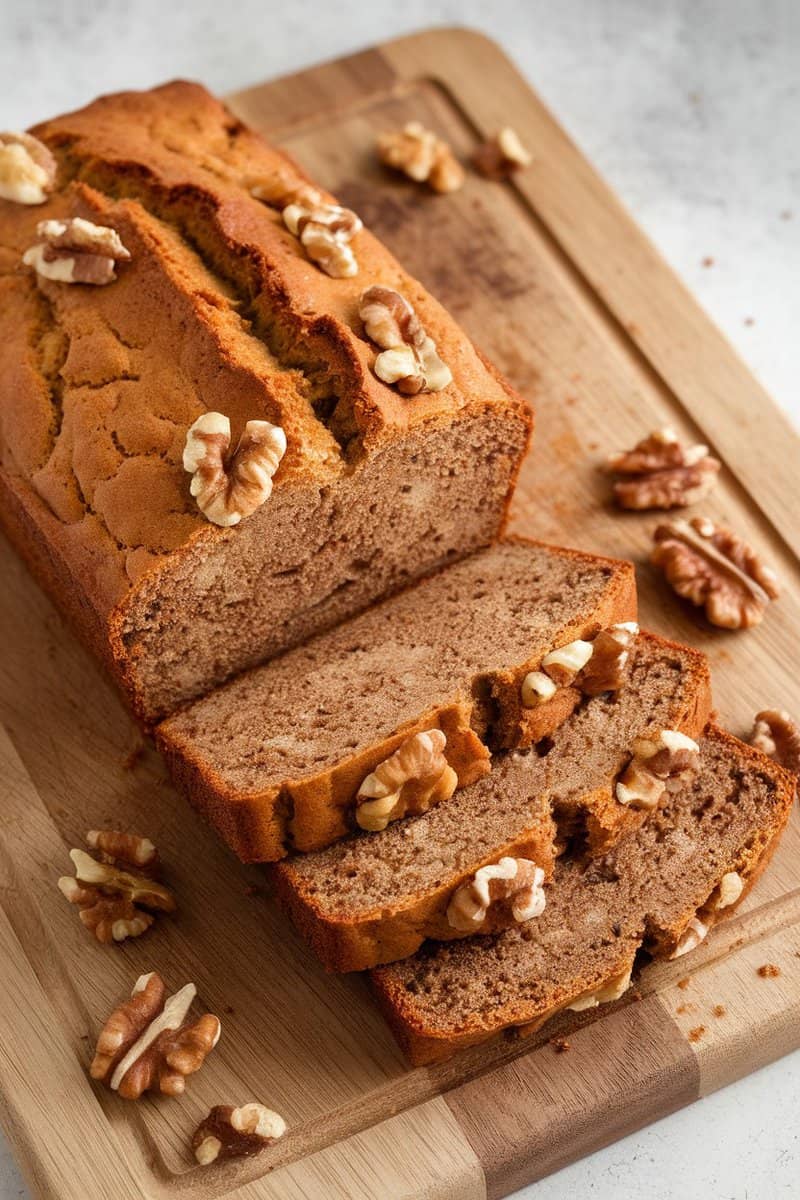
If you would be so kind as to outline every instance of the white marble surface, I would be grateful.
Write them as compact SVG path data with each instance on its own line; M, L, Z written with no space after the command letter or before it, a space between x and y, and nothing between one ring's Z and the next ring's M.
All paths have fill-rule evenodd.
M797 0L497 0L420 0L324 3L196 0L0 0L0 127L14 128L82 103L99 92L148 85L179 75L199 78L221 93L432 23L473 25L503 41L549 105L607 178L774 396L800 424L798 322L800 291L800 5ZM528 1200L633 1200L646 1195L652 1200L771 1200L800 1194L800 1152L796 1122L800 1106L800 1053L605 1150L520 1193ZM27 1195L9 1151L0 1143L0 1200Z

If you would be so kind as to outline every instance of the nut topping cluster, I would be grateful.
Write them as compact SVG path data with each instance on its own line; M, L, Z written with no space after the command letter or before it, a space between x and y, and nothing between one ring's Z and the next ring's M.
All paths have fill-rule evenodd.
M604 692L619 690L625 683L630 649L640 629L635 622L622 622L602 631L591 641L579 639L550 652L542 660L541 669L530 672L524 677L521 687L521 700L523 707L530 708L550 700L559 688L574 685L587 695L598 695Z
M677 593L705 610L711 624L730 629L748 628L760 622L770 601L779 597L779 586L775 573L765 565L755 551L727 527L715 524L706 518L697 517L690 521L676 520L659 526L654 533L655 544L650 560L663 570L667 579Z
M114 228L98 225L78 217L64 220L44 220L37 225L37 235L41 240L25 251L22 261L48 280L70 284L106 285L116 279L115 267L118 262L130 260L131 256Z
M286 1123L280 1115L258 1103L252 1103L239 1107L221 1105L213 1107L196 1129L192 1139L192 1146L197 1162L203 1166L233 1158L251 1157L261 1152L283 1136L286 1131Z
M383 831L390 822L407 815L424 813L434 804L450 798L457 786L458 776L445 757L446 735L440 730L435 728L427 731L415 733L404 740L395 752L382 762L363 781L356 796L355 820L361 829L372 832Z
M426 182L437 193L448 193L457 190L463 185L465 177L463 168L453 154L449 145L420 123L415 121L407 123L400 131L384 133L378 139L378 157L383 164L400 171L416 182Z
M795 720L784 710L763 710L756 715L752 734L750 740L752 745L789 770L795 773L800 773L800 728Z
M312 203L296 201L287 205L283 210L283 220L289 231L298 238L309 256L325 273L334 278L348 278L358 274L358 264L350 242L363 227L360 218L351 210L322 202Z
M626 992L631 982L632 966L625 971L614 977L594 992L583 996L567 1006L570 1011L581 1012L618 999Z
M0 198L24 205L38 205L44 203L54 186L56 175L56 162L48 147L36 138L26 133L0 132Z
M607 470L621 477L613 483L613 494L620 507L633 510L656 509L668 509L692 505L705 498L713 487L721 466L720 462L709 455L707 446L700 444L684 447L673 430L666 428L654 432L637 444L633 450L611 455L607 461Z
M436 392L446 387L452 380L451 372L438 355L435 342L426 332L411 304L398 291L379 285L373 285L362 293L359 303L359 315L364 324L367 336L383 351L377 355L373 369L379 379L395 386L402 394L411 396L423 391Z
M157 972L139 976L128 1000L121 1003L111 1014L99 1035L95 1054L89 1074L125 1099L136 1100L148 1090L175 1097L184 1093L186 1077L199 1070L219 1039L222 1025L216 1016L205 1014L196 1021L188 1020L188 1013L196 994L195 984L187 984L168 999L165 986Z
M515 130L510 127L504 127L495 135L477 148L472 157L473 164L477 171L487 178L498 182L506 179L514 172L532 163L532 156L524 146Z
M154 912L173 912L176 907L174 896L155 876L158 866L158 856L153 843L136 835L112 831L90 831L87 835L87 844L101 853L101 862L79 849L70 850L70 857L75 867L75 876L64 876L58 880L58 887L69 902L79 907L81 921L101 943L119 942L143 934L155 921Z
M686 735L674 730L662 730L653 737L635 739L632 748L633 758L616 785L615 793L618 803L640 809L651 809L656 806L665 792L678 790L699 765L699 745Z
M545 907L546 899L543 887L545 877L543 870L530 860L506 856L495 863L480 868L471 879L458 887L451 898L447 911L447 920L451 927L461 932L473 933L482 930L489 919L493 929L500 929L515 923L523 923L540 915Z
M210 522L223 527L236 525L264 504L272 493L272 479L286 451L287 441L283 429L262 420L248 421L236 449L230 454L230 421L224 414L207 411L188 429L183 457L183 467L193 475L190 489L200 509Z

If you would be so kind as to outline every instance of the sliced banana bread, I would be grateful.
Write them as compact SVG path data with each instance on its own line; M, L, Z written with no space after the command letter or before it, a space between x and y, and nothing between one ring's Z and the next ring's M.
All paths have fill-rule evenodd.
M359 833L319 852L297 856L275 866L277 896L327 968L340 971L357 970L403 958L418 948L426 938L446 940L494 931L532 917L531 907L543 908L542 882L551 876L555 854L567 838L587 840L589 853L603 852L619 835L641 823L649 807L617 799L617 780L629 771L633 748L667 730L697 738L707 722L710 704L709 672L703 654L642 633L633 647L627 682L617 696L610 693L587 699L540 747L496 756L490 774L425 814L400 821L380 833ZM648 792L645 804L657 802Z
M581 693L577 686L552 686L553 695L523 697L523 684L555 647L587 642L601 630L635 616L635 584L632 565L512 538L445 569L404 592L209 694L160 725L156 734L176 780L242 859L268 861L283 858L288 849L317 850L359 827L378 828L408 811L421 811L486 773L495 727L520 744L550 732L573 709Z
M36 128L40 154L53 160L53 189L37 203L0 202L0 522L41 582L118 679L138 713L148 724L229 677L364 608L377 597L492 541L500 531L531 427L531 411L483 358L449 315L366 229L349 243L358 272L333 278L308 254L308 242L288 227L282 211L295 196L314 194L328 213L334 198L311 186L294 163L247 128L201 86L178 81L146 92L111 95ZM228 419L234 448L250 420L280 426L284 448L270 499L231 528L232 512L207 519L183 459L189 428L212 413L216 439ZM360 294L381 284L410 303L452 378L440 389L405 395L377 375L377 347L360 319ZM71 286L68 255L44 242L73 217L118 237L126 258L105 278ZM111 259L85 254L95 266Z
M712 726L701 743L701 768L682 790L667 795L659 808L603 857L586 863L572 857L560 860L547 893L547 907L538 919L495 935L447 944L432 943L405 961L373 971L372 978L377 997L400 1043L414 1065L433 1062L513 1026L531 1033L562 1008L583 1009L618 998L627 989L634 958L641 948L658 957L674 957L695 947L722 913L728 914L762 871L787 820L794 794L795 778L760 753Z

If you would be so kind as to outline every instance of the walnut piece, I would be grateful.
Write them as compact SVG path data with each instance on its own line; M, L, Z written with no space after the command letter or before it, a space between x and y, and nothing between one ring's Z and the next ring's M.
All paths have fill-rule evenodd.
M613 978L594 992L582 996L567 1006L568 1010L579 1012L593 1008L603 1004L615 1001L621 997L629 987L631 982L632 967L629 968Z
M455 890L447 910L447 919L450 926L461 932L478 933L491 916L492 927L498 929L514 923L523 923L540 915L545 907L544 872L531 860L507 856L500 859L498 863L481 867L470 879Z
M558 689L574 684L588 695L597 695L607 691L618 690L624 685L630 648L639 632L636 622L623 622L602 631L591 641L578 639L550 652L542 659L541 669L527 673L521 684L521 700L523 707L534 707L551 699Z
M25 251L22 259L25 264L34 268L39 275L48 280L70 284L106 285L116 279L115 266L117 262L130 260L130 254L113 228L97 225L81 217L62 220L46 220L37 224L37 236L42 240Z
M756 715L752 734L750 740L751 744L790 771L796 774L800 773L800 727L786 710L763 710Z
M237 1108L225 1105L215 1106L198 1126L192 1138L192 1146L197 1162L203 1166L233 1158L251 1157L266 1149L286 1133L286 1123L280 1115L258 1103L251 1103Z
M678 790L699 765L699 745L686 735L674 730L662 730L652 737L635 739L632 748L632 760L616 784L615 795L619 803L639 809L651 809L657 805L665 791Z
M186 1018L196 994L195 984L187 984L168 999L165 986L158 973L149 973L138 978L129 998L112 1012L99 1036L95 1055L90 1067L90 1075L126 1099L135 1100L149 1090L170 1096L181 1095L185 1089L185 1077L200 1069L219 1038L222 1026L216 1016L207 1013L192 1023Z
M333 278L347 278L358 274L358 264L349 242L364 227L360 219L353 211L341 207L322 203L311 205L294 202L283 208L283 220L290 232L297 236L312 261Z
M624 477L613 483L613 494L620 507L633 510L664 509L689 506L702 500L713 487L721 466L720 462L709 455L707 446L700 444L684 448L673 430L667 428L654 432L637 444L633 450L611 455L607 461L607 470Z
M695 915L689 921L679 938L672 952L669 956L671 961L679 958L697 948L709 933L709 926L703 922Z
M427 731L415 733L404 740L395 752L376 767L363 781L356 796L355 820L360 828L372 832L382 831L389 823L406 815L424 813L433 805L452 796L458 781L457 773L448 763L444 753L447 738L441 730L435 728Z
M705 610L708 620L716 626L732 629L748 628L761 622L770 600L776 599L780 592L776 574L764 564L754 550L727 527L715 524L706 518L697 517L688 522L679 519L660 526L655 531L651 562L663 570L668 581L677 593Z
M57 167L55 159L47 146L36 138L26 133L0 132L0 198L24 205L38 205L44 203L54 186Z
M731 906L737 902L741 896L744 889L744 881L737 871L730 871L723 875L715 895L712 899L711 906L715 912Z
M532 163L532 157L522 143L515 130L510 127L505 127L476 149L472 157L472 162L478 172L491 180L500 181L507 179L513 172Z
M286 451L287 441L283 429L263 420L252 420L247 422L236 449L230 454L230 420L219 412L205 412L188 429L183 457L183 467L193 475L190 488L200 510L214 524L224 527L234 526L260 508L272 494L272 480Z
M418 122L409 122L399 131L384 133L378 137L378 157L383 164L400 171L416 182L426 182L437 193L447 193L457 190L463 185L465 177L463 168L453 154L450 146Z
M359 303L359 315L364 324L367 335L383 352L377 355L373 368L377 377L383 381L395 385L402 394L413 395L423 391L438 392L452 383L452 373L439 357L435 342L426 332L412 306L399 292L381 285L373 285L362 293Z
M154 877L158 867L157 851L152 842L137 835L115 831L90 831L87 835L88 846L101 852L102 862L78 849L70 850L70 856L75 867L75 877L65 876L58 880L58 888L69 902L79 907L81 921L101 943L119 942L143 934L154 922L153 912L173 912L176 906L173 894Z
M248 178L244 183L254 198L282 212L290 204L299 204L306 208L313 208L323 203L321 191L309 184L298 181L297 175L286 168L279 168L269 175L262 175Z

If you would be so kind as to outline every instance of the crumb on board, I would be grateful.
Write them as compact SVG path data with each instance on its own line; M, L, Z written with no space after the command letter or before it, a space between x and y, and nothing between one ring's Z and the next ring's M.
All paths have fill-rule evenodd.
M780 968L775 964L771 963L767 963L757 967L757 974L762 978L775 978L779 977L781 973Z
M713 266L715 262L713 256L707 255L701 261L701 265L705 268L709 268Z
M638 988L634 987L629 990L628 994L628 998L635 1002L641 1002L644 998L642 992Z
M750 316L745 318L743 322L745 326L751 327L755 325L755 319Z
M692 976L687 976L677 981L677 987L683 990L687 989L689 987L691 980Z
M698 1011L698 1005L692 1002L680 1004L675 1012L679 1015L683 1015L692 1014Z
M550 1039L550 1043L558 1054L568 1052L571 1048L571 1044L568 1039L562 1036L555 1036Z
M723 1017L727 1014L727 1010L725 1005L721 1004L717 1004L713 1006L712 1011L714 1017L719 1018Z
M232 1015L235 1011L234 1007L228 1004L223 1007L223 1011L228 1015Z
M689 1031L688 1037L690 1042L695 1043L700 1042L706 1031L706 1026L700 1025Z

